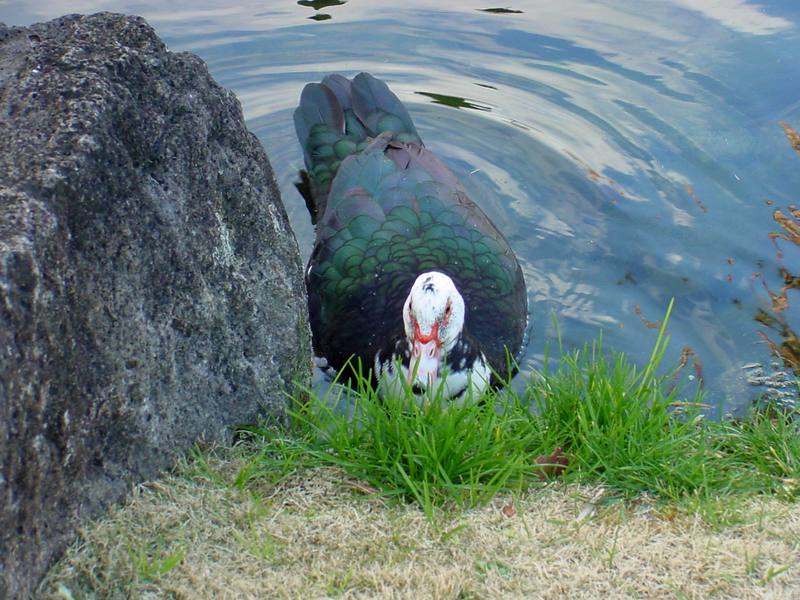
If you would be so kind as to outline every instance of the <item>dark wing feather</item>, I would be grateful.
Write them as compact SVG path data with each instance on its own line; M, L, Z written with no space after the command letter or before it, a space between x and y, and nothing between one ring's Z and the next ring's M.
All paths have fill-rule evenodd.
M323 78L321 84L331 90L337 98L343 112L352 108L351 98L352 94L351 85L351 81L339 74L331 74Z
M396 135L407 134L401 141L411 141L420 144L421 142L410 116L402 103L386 84L367 73L361 73L352 80L352 103L354 112L373 137L385 131L390 131Z
M324 124L334 133L344 133L344 117L342 107L333 91L328 87L321 84L312 83L306 85L301 93L300 107L295 111L294 116L295 129L302 146L307 150L307 142L310 136L312 127L316 124Z

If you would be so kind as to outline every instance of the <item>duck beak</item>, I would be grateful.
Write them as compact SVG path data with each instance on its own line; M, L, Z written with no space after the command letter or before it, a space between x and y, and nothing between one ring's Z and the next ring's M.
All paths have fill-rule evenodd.
M416 373L416 380L423 382L428 386L432 386L436 380L440 363L440 351L442 344L438 336L439 323L435 322L429 334L423 335L417 322L415 327L408 381L409 385L413 385L414 375Z

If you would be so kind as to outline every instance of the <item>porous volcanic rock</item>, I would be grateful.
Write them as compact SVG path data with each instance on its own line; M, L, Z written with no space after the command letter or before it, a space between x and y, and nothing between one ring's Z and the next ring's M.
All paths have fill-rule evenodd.
M169 52L144 19L106 13L90 16L73 15L25 28L0 26L0 598L28 597L43 572L74 535L79 524L125 494L133 482L153 477L196 441L227 439L234 424L252 421L262 411L280 417L291 382L309 375L311 351L301 263L267 156L255 136L246 130L238 99L213 81L202 61L192 54Z

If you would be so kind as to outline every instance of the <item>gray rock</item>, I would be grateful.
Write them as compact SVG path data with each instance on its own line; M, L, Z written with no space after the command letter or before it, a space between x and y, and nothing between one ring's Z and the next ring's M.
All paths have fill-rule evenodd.
M225 440L234 424L252 421L261 410L280 417L291 382L309 376L311 351L301 263L271 168L259 141L245 129L239 101L211 79L203 62L191 54L169 52L142 18L99 13L93 16L74 15L26 28L0 27L0 598L25 597L75 533L77 526L126 493L132 483L154 476L197 440Z

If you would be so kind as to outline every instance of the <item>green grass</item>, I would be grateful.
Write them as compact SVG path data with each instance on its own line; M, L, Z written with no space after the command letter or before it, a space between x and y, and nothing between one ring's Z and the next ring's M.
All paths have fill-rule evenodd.
M716 424L714 428L714 439L715 449L730 465L730 469L736 476L738 487L747 491L775 494L787 499L796 499L800 493L800 429L795 415L779 410L756 411L745 420Z
M547 359L543 371L532 375L522 395L507 387L462 408L451 407L442 397L429 398L420 406L409 391L402 397L379 398L364 376L356 379L352 387L332 386L323 398L307 389L291 413L292 424L289 430L248 428L257 452L235 481L242 488L265 478L273 482L300 468L334 465L387 496L418 502L433 523L438 509L482 505L499 493L522 491L555 476L566 482L604 486L607 499L647 496L704 510L711 506L726 507L725 499L742 494L776 494L794 500L800 488L800 437L794 415L780 412L756 413L741 421L714 422L702 417L699 396L685 398L674 384L674 373L658 374L667 344L666 329L671 303L647 364L642 369L630 363L623 354L604 351L600 341L561 355L557 368L551 371ZM568 465L542 465L564 453Z
M241 479L243 483L260 474L263 467L270 473L290 472L299 466L336 465L386 495L417 501L432 519L435 507L451 503L464 507L484 503L501 491L520 490L535 482L540 468L530 460L539 440L531 426L529 410L516 396L509 396L499 411L495 409L498 399L495 393L488 394L479 402L455 409L439 395L421 406L411 396L380 399L365 379L360 378L355 389L338 386L331 387L327 396L320 398L310 395L309 400L292 412L293 428L289 436L270 437L269 432L262 432L265 445Z

